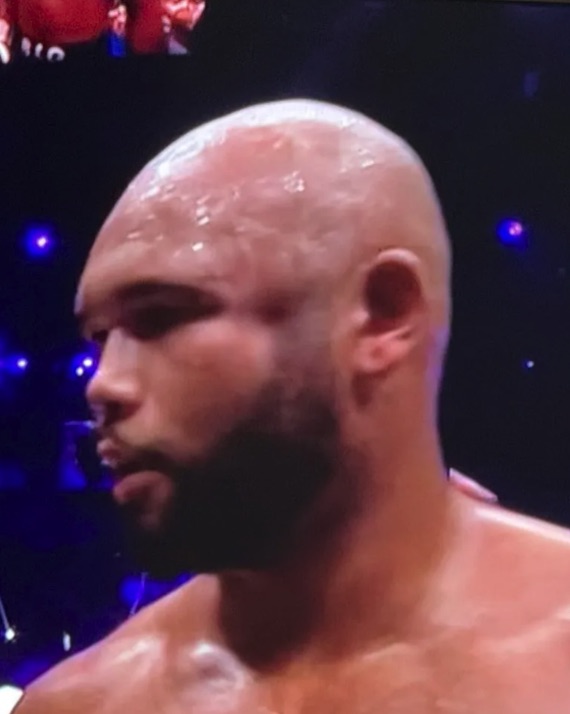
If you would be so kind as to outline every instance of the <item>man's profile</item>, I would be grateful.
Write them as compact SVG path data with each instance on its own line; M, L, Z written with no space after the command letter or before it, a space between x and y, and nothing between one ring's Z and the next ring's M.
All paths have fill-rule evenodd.
M142 567L161 576L192 570L200 576L138 615L98 645L63 664L31 687L17 714L111 714L163 712L201 714L511 714L563 713L570 710L570 532L469 498L447 484L437 425L437 403L449 333L451 259L446 227L431 180L417 155L393 133L351 110L310 101L292 100L247 108L190 132L153 160L130 185L101 230L79 283L76 307L84 335L101 347L100 362L87 394L98 423L101 456L115 472L114 498L125 517L127 537Z

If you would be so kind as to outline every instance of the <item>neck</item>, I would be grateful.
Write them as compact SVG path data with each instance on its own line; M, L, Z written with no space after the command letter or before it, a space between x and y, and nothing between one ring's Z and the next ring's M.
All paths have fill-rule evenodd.
M358 473L348 473L336 483L346 502L346 486L358 494L350 508L334 521L334 527L313 529L313 534L305 539L296 557L275 571L259 573L227 573L220 576L220 620L224 638L236 653L254 667L271 669L288 666L291 661L315 661L347 656L382 642L405 636L421 627L422 602L427 595L448 540L452 521L452 499L448 490L437 440L433 439L429 448L409 449L397 460L364 459ZM313 522L322 525L322 519L312 517Z

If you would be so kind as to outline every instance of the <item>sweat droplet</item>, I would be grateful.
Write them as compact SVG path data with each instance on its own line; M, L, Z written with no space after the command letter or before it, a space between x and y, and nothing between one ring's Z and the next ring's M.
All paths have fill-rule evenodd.
M358 151L359 161L359 166L362 168L367 168L373 166L375 163L374 158L369 152L365 150Z
M286 176L284 183L284 188L289 192L294 193L303 192L306 187L305 182L298 172Z
M195 217L197 225L202 226L209 224L211 220L210 210L206 206L198 206L195 213Z
M142 200L146 200L150 198L152 198L156 196L160 193L160 189L158 186L154 186L150 188L142 195Z

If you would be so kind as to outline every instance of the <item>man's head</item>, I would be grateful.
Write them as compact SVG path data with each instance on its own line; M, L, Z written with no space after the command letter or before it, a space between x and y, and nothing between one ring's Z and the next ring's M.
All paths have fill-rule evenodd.
M395 135L349 110L309 101L288 101L249 108L192 131L152 161L128 188L101 231L82 276L77 303L88 337L101 344L101 361L87 396L98 416L103 437L102 452L119 471L140 472L119 482L114 494L145 538L145 551L166 570L256 568L274 564L307 526L308 518L344 478L349 489L352 464L380 464L436 434L435 406L449 323L449 261L446 231L429 178L415 154Z

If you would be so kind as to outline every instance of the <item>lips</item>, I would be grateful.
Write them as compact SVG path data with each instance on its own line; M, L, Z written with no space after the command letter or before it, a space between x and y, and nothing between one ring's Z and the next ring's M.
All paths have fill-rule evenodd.
M103 442L97 447L97 452L103 465L110 469L117 480L121 480L132 474L142 471L146 469L145 465L138 460L129 457L116 447L107 442Z

